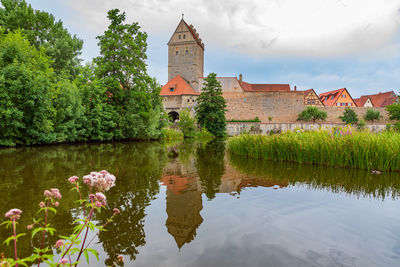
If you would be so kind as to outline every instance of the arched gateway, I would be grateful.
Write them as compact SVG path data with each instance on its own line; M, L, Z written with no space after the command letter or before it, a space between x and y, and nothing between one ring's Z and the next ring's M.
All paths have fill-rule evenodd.
M179 113L175 111L172 111L168 113L169 119L171 122L175 122L175 121L179 120Z

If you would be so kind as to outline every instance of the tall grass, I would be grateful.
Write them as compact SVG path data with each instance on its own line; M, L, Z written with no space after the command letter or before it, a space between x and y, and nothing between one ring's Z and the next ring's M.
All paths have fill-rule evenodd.
M338 167L346 167L370 170L393 171L400 171L400 134L395 132L372 133L367 131L356 131L350 128L345 128L330 132L328 131L286 132L278 135L269 136L259 135L250 135L246 134L230 138L228 142L228 148L231 153L256 158L261 158L270 160L296 162L306 164L314 164Z

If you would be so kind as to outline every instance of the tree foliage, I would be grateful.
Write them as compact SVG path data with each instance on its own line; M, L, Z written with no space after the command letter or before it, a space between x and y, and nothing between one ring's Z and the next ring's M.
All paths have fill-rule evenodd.
M390 116L389 119L394 120L400 121L400 102L398 101L397 101L391 105L387 106L386 109L388 112Z
M373 108L368 108L365 115L364 114L364 119L367 121L371 121L373 122L375 120L379 120L381 116L379 110L371 109Z
M185 110L183 110L182 112L181 110L179 121L177 124L179 129L183 134L184 137L194 137L196 134L196 119L190 116L190 115L189 111Z
M158 138L161 133L162 123L163 119L162 115L163 109L161 100L159 93L161 89L154 79L147 74L146 57L147 42L147 37L146 33L140 31L140 26L136 23L128 24L124 24L126 16L117 9L113 9L108 12L108 16L110 24L102 36L98 36L100 49L100 56L95 58L96 70L96 74L102 86L107 89L108 101L118 115L115 119L116 129L114 132L114 138L123 139L129 138L140 139Z
M197 106L195 107L197 120L201 127L204 127L211 133L215 136L221 137L226 135L226 120L225 116L226 106L226 102L222 95L222 87L220 83L216 78L216 73L210 73L205 80L205 84L199 97L197 100Z
M45 53L43 49L38 50L29 43L20 32L6 34L3 32L0 33L0 145L33 144L52 142L56 139L53 130L53 124L51 117L55 114L55 110L52 106L51 99L51 90L52 86L53 72L50 66L51 60Z
M311 119L314 123L316 120L320 120L324 121L327 117L327 113L324 111L319 110L317 107L308 106L308 107L299 114L297 120L307 121L311 121Z
M344 112L342 116L339 117L344 123L349 124L357 124L358 120L358 117L354 110L348 107L347 107Z
M25 0L1 0L2 8L0 8L0 24L8 33L20 29L22 29L26 35L29 42L39 50L42 46L45 50L45 52L52 60L51 65L57 74L65 73L74 77L77 75L80 62L78 57L81 53L83 41L74 36L69 33L60 20L56 21L55 17L47 12L33 9L30 4L28 5Z

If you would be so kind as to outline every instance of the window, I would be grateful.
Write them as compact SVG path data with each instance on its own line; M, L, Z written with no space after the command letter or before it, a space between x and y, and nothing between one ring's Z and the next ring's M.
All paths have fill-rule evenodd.
M194 98L192 101L193 102L195 102Z
M325 99L326 102L328 100L328 96L326 96Z
M183 39L185 39L185 33L183 36Z
M336 106L340 106L340 103L336 103Z
M311 100L307 100L307 104L311 104Z
M168 88L170 89L170 92L173 92L175 88L173 87Z
M312 104L314 105L315 104L315 100L312 100Z
M346 94L344 94L343 93L342 98L346 98Z
M243 101L246 102L247 100L248 99L244 98Z
M179 35L179 39L181 39L181 35Z
M189 54L189 50L187 46L186 48L185 53L187 56Z
M178 55L179 51L177 49L176 51L176 55Z
M332 95L331 99L333 100L335 97L335 95Z

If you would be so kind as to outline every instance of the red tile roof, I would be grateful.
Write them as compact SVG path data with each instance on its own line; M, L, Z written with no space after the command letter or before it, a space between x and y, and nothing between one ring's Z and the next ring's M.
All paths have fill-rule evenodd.
M384 107L388 105L393 104L398 98L396 95L393 91L391 91L387 92L370 95L361 96L361 98L364 97L369 97L371 100L375 108L376 107Z
M346 91L349 96L350 96L351 100L355 103L353 99L349 93L346 88L343 88L339 89L323 93L320 94L319 97L322 103L326 106L335 106L335 104L344 91ZM325 98L328 97L328 98L326 101Z
M241 84L242 88L244 91L255 92L264 92L283 91L290 91L290 87L289 84L252 84L245 82L242 81L240 84Z
M368 101L369 97L367 96L361 96L360 98L354 99L354 103L355 102L357 107L364 107L365 103Z
M162 87L160 94L161 96L180 95L200 95L200 93L195 91L180 75L178 75L173 78L166 84ZM171 88L173 88L172 92Z

